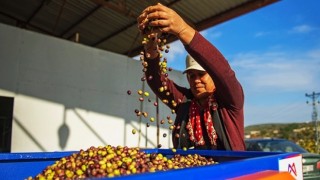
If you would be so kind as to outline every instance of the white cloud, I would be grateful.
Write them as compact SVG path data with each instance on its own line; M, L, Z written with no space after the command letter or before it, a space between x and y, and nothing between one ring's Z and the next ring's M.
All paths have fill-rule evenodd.
M260 54L256 53L238 54L233 60L231 64L237 72L237 75L240 81L244 83L246 89L253 91L261 91L261 89L265 90L274 91L274 90L281 91L299 91L308 89L313 88L320 88L319 84L320 71L319 73L320 62L320 58L313 58L314 56L318 57L320 54L320 50L315 50L308 53L307 52L304 56L298 57L293 54L273 52L262 53Z
M304 25L306 24L298 26L293 27L290 31L292 33L307 33L313 30L314 30L314 28L308 25Z
M209 30L204 30L200 32L201 35L205 37L207 37L207 36L209 32Z
M222 32L214 32L208 36L210 37L208 38L212 39L216 39L222 36Z
M184 56L186 53L186 51L182 43L180 42L182 41L175 41L171 43L170 42L170 46L169 53L165 53L164 55L168 60L168 62L173 62L177 60L178 60L177 56Z
M264 32L260 31L262 32L258 32L253 36L256 37L260 37L265 36L271 33L269 32Z
M306 105L307 104L303 101L296 100L296 101L290 103L286 102L280 102L280 103L276 105L271 105L273 106L263 104L263 102L260 104L246 104L245 109L245 126L256 124L267 123L285 123L302 122L306 122L310 121L311 117L310 113L311 111L310 107Z
M313 50L307 53L308 56L312 58L319 59L320 59L320 49L315 49L317 50Z
M319 92L320 88L320 73L319 69L320 65L320 48L307 51L297 52L294 51L288 52L281 51L277 48L272 48L272 50L263 52L240 53L232 58L228 58L232 67L236 72L236 74L244 89L245 97L245 126L253 124L270 123L280 123L303 122L310 121L311 119L312 107L305 103L307 99L304 95L313 91Z
M223 33L220 31L215 31L211 29L206 30L202 31L201 30L200 34L208 39L212 40L215 39L219 38L221 37Z
M163 53L164 57L166 57L169 63L176 62L174 61L181 59L176 57L182 56L185 57L186 55L186 51L182 43L180 42L182 41L175 41L169 44L170 45L169 52L167 53ZM133 57L133 59L138 60L140 59L140 55L136 55L138 56Z

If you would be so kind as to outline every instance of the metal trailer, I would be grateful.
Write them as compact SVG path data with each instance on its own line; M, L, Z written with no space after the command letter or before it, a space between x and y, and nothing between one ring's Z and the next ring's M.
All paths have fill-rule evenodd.
M140 180L159 179L163 180L164 178L171 179L182 179L186 180L199 179L203 180L208 179L234 179L245 176L252 175L256 175L262 172L287 172L292 175L293 179L303 179L302 172L302 156L298 153L285 153L267 152L233 151L191 150L186 151L178 150L174 152L181 155L196 154L208 157L212 157L219 164L189 168L164 171L123 176L111 178L113 179L126 180ZM77 151L67 151L65 152L57 152L7 153L0 153L0 177L7 180L14 179L25 179L30 176L33 177L42 172L46 167L55 163L56 161L73 153L77 153ZM168 157L172 156L174 154L171 149L141 149L147 153L160 153ZM101 179L111 179L109 178L98 178Z

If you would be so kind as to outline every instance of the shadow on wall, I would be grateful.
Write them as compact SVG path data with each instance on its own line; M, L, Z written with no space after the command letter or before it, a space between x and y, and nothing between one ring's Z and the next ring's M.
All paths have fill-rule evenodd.
M66 122L67 118L66 117L66 111L69 110L65 108L64 111L64 115L63 122L59 127L57 131L59 140L59 145L62 151L66 148L67 143L70 136L70 129ZM33 143L43 152L47 152L48 150L44 147L46 146L42 145L36 137L32 135L32 132L28 131L28 130L21 122L18 118L14 117L14 121L16 124ZM95 136L101 143L102 144L108 144L94 129L94 128L90 126L91 125L87 123L86 119L81 116L75 109L72 109L73 111L81 121ZM158 146L146 137L148 135L140 132L140 135L147 140L146 143L150 144L155 147ZM136 126L132 123L130 123L133 128L138 129L140 128Z
M18 118L14 117L14 119L13 117L14 121L19 128L24 132L27 137L29 137L29 139L31 139L34 143L41 151L45 152L47 151L41 144L27 129L21 122Z
M156 98L149 88L144 82L134 83L124 82L125 86L119 86L118 84L114 90L112 85L109 87L102 87L100 90L98 86L91 89L78 89L74 87L63 86L59 87L54 84L43 84L34 79L31 81L20 83L18 88L21 94L57 104L58 104L64 107L62 113L63 121L56 130L58 137L59 147L63 150L67 149L68 141L70 137L72 129L67 121L67 112L72 111L80 122L84 125L100 144L108 144L103 137L103 135L99 134L91 124L90 126L90 120L80 114L77 110L78 108L104 115L118 117L124 120L124 126L119 129L124 134L122 142L128 142L126 130L128 125L136 129L141 129L141 124L145 125L147 123L140 119L142 117L135 117L134 109L138 109L148 111L149 115L156 116L156 109L153 103ZM37 135L33 134L23 125L24 121L15 117L14 120L21 129L34 143L41 151L47 151L44 144L39 143L39 139L37 139ZM133 93L129 96L126 91L130 89L134 92L139 89L150 92L151 104L146 98L144 102L139 101L140 94ZM148 135L147 129L145 134L139 131L139 138L138 145L140 145L140 141L142 138L145 143L145 147L150 146L156 147L158 146ZM166 117L171 112L169 108L166 107L168 112L162 111L162 115ZM131 64L136 62L128 62L126 66L130 69ZM134 127L135 123L139 124L138 127ZM28 109L26 104L21 105ZM139 79L138 75L133 79ZM104 84L102 81L98 83ZM61 84L65 84L63 81Z
M87 123L91 121L82 117L76 110L77 108L105 115L123 119L125 121L124 126L119 129L120 132L124 132L124 139L119 140L126 143L130 138L126 136L126 126L135 123L141 124L141 121L134 116L134 109L140 109L139 95L134 93L129 98L126 90L131 90L135 92L139 89L150 92L150 98L154 101L156 98L146 83L146 81L140 81L143 74L141 62L125 56L78 44L73 43L63 40L25 31L17 28L5 27L0 26L0 34L10 35L11 38L3 42L6 46L1 50L0 57L1 67L0 76L5 78L1 79L0 90L8 91L14 94L21 94L26 96L51 102L67 107L64 111L73 110L76 115L81 121L95 136L101 143L105 144L104 139ZM72 127L68 127L69 121L66 122L65 111L62 124L58 124L57 132L61 149L65 149L72 134ZM46 151L23 125L24 120L15 118L16 123L37 145L41 150ZM184 84L185 79L183 73L171 71L170 78L174 80L179 84ZM143 102L143 107L150 115L155 112L153 103ZM172 112L166 106L160 114L165 117ZM25 104L20 104L26 111L29 107ZM148 137L145 134L140 137ZM21 118L25 115L21 114Z
M63 123L59 128L58 131L59 143L59 147L60 145L61 150L64 150L66 146L68 138L69 138L70 133L70 129L66 123L66 108L64 108Z
M67 109L65 107L64 113L64 117L63 124L59 127L58 131L59 141L59 145L62 151L63 150L64 150L67 144L68 139L70 134L70 129L66 123L66 111ZM73 111L81 121L91 132L101 143L102 144L108 144L94 129L90 124L88 124L86 119L81 116L74 108ZM152 142L152 141L148 139L147 134L140 132L140 134L139 135L146 139L146 144L150 144L155 147L158 146ZM139 127L137 127L132 123L130 123L133 128L135 129L139 129Z

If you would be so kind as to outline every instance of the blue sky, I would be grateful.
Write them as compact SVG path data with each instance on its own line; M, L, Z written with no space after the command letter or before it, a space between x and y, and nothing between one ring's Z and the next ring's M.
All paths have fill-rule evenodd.
M234 70L245 91L245 126L256 124L269 123L279 123L302 122L311 121L312 105L306 103L307 99L310 103L311 99L305 96L305 93L320 92L320 13L318 13L320 5L320 0L284 0L236 18L201 32L204 36L218 48L225 56ZM172 43L170 51L167 55L168 61L168 66L181 71L184 69L186 52L179 41ZM320 111L319 104L318 111Z

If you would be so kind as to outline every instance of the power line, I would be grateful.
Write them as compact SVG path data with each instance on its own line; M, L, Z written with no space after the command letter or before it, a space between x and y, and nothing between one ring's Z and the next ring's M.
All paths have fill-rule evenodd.
M305 96L311 98L312 100L312 105L313 109L312 116L312 121L314 122L315 126L315 139L316 153L319 153L318 141L319 139L318 122L316 121L318 121L318 117L316 116L318 116L317 107L316 108L317 104L316 100L320 95L320 93L316 93L314 92L311 94L307 94L306 92ZM307 100L307 104L309 103ZM319 104L319 101L318 102Z

